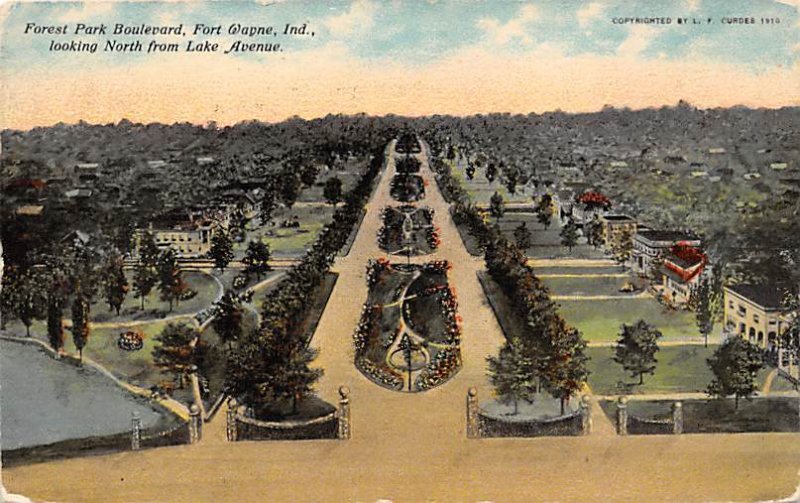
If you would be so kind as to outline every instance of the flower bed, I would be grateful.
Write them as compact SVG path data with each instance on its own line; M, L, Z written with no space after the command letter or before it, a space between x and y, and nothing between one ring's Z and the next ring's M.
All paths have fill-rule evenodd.
M407 175L397 174L391 182L390 193L393 198L399 201L408 203L421 200L425 195L424 181L419 175Z
M446 279L451 264L443 260L420 265L391 264L383 259L368 263L367 278L370 291L354 335L355 365L366 376L375 383L393 390L423 391L442 384L452 377L461 367L460 342L461 331L456 298Z
M387 207L383 209L382 216L383 224L379 231L377 240L380 247L391 254L408 255L422 255L431 253L437 249L440 243L438 231L433 225L433 210L429 208L418 208L408 205L397 207Z

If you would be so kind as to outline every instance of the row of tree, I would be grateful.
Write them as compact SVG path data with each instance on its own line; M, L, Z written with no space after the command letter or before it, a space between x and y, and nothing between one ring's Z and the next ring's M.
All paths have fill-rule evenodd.
M321 377L323 370L309 367L316 356L316 351L309 347L310 335L304 322L312 306L310 300L323 280L338 253L349 239L362 215L364 206L385 160L381 149L377 149L368 167L356 185L344 198L344 205L336 210L329 224L325 226L302 260L288 272L286 277L265 297L261 311L262 316L260 325L257 329L239 335L237 341L231 341L232 349L227 367L225 389L227 394L235 397L248 406L258 415L279 400L291 400L293 412L297 410L298 403L312 393L313 384Z
M489 376L500 402L517 404L518 400L532 400L536 393L545 390L560 401L563 414L566 402L580 390L588 377L586 343L577 329L568 325L560 315L546 288L528 265L524 251L504 237L499 229L485 222L478 208L472 204L467 193L453 177L449 165L441 160L435 160L432 164L437 173L437 181L446 198L453 203L453 216L457 223L464 223L483 249L487 271L509 299L516 316L525 321L525 333L507 335L507 340L499 355L488 359Z

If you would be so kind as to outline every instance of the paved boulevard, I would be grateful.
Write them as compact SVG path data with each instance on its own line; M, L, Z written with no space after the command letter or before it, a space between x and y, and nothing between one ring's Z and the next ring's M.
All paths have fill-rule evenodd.
M224 409L205 429L201 444L60 461L11 469L2 474L9 490L38 498L60 501L325 501L504 501L560 500L564 501L759 500L785 497L794 492L800 465L800 436L791 434L687 435L676 437L616 437L605 418L595 416L596 433L590 437L466 440L465 435L465 393L470 386L478 386L482 399L490 396L484 373L486 356L495 353L503 337L475 274L483 264L467 255L425 159L421 156L427 196L418 204L433 207L443 243L435 254L411 259L415 263L442 257L453 264L450 279L456 290L464 327L462 341L463 369L449 382L425 393L409 394L389 391L370 382L353 367L352 333L367 295L364 270L368 259L387 255L379 250L376 240L382 206L395 203L388 194L395 163L390 161L367 208L367 213L349 256L339 259L334 268L340 275L312 344L320 349L318 363L326 372L318 387L321 396L334 403L341 383L351 387L353 439L344 441L264 442L225 442Z

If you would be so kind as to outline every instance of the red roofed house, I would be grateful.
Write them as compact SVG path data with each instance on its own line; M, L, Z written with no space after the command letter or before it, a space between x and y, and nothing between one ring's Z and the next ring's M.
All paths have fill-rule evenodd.
M686 305L689 301L692 291L698 283L707 264L707 258L699 248L685 244L677 244L671 248L664 258L663 273L663 293L667 301L675 305Z

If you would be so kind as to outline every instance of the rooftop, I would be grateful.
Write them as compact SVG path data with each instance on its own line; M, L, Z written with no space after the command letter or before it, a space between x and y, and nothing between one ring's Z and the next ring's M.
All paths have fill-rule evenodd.
M738 284L736 285L729 285L725 288L768 310L776 310L781 308L783 299L783 293L773 285L761 284Z
M688 232L671 230L640 230L636 234L650 241L677 243L683 241L699 241L699 238Z

